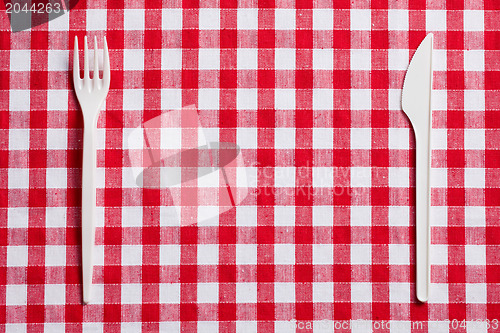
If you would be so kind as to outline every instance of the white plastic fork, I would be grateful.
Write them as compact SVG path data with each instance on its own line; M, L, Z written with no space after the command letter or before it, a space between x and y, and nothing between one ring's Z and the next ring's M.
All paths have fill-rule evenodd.
M107 96L110 85L110 73L109 54L106 39L104 39L103 62L103 76L101 80L99 76L97 37L94 38L94 71L93 78L90 80L89 67L89 61L87 41L87 36L84 40L84 76L81 80L80 73L78 50L78 38L75 36L74 49L73 76L74 88L80 105L82 109L84 123L83 146L82 185L82 260L83 282L83 303L88 304L91 299L91 292L93 269L93 249L95 241L95 220L94 215L96 203L96 192L94 179L96 164L96 149L95 145L97 124L98 117L100 109Z

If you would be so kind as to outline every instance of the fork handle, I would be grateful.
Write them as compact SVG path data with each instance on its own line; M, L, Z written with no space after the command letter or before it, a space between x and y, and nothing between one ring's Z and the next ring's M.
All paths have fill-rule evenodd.
M83 300L85 304L89 304L91 297L91 293L93 270L93 251L95 240L95 218L96 196L95 180L96 160L95 138L96 130L96 125L94 119L84 119L83 150L82 181L82 261L83 283Z

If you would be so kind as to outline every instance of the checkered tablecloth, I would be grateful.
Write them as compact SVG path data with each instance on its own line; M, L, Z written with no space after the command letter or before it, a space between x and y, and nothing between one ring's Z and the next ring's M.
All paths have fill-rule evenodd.
M12 32L5 10L0 11L0 316L2 332L155 332L293 332L297 331L334 332L500 332L500 1L340 0L237 0L81 1L69 13L26 31ZM138 187L132 176L127 140L133 130L169 110L178 109L195 104L205 134L221 142L236 143L241 149L249 193L238 205L203 223L181 225L171 213L172 189ZM82 116L71 82L71 60L74 36L107 37L112 65L111 88L98 123L96 235L93 304L82 305L81 264L81 212ZM414 138L407 119L401 110L401 90L405 72L414 51L427 33L434 32L434 78L432 148L432 205L431 288L429 304L419 304L415 297Z

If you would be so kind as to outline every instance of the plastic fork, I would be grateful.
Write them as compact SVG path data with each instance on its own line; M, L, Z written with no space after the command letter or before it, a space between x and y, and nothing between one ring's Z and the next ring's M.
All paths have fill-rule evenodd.
M110 83L110 69L108 49L106 39L104 39L103 62L103 76L101 80L99 76L97 38L94 36L94 64L93 79L90 78L89 67L89 59L87 41L87 36L84 40L84 77L80 79L80 72L78 50L78 38L75 36L74 49L73 76L74 88L80 105L82 110L84 123L83 146L82 185L82 254L83 288L83 302L86 304L90 302L93 270L93 249L95 241L95 219L94 215L96 203L95 175L96 161L96 149L95 145L97 124L100 109L108 94Z

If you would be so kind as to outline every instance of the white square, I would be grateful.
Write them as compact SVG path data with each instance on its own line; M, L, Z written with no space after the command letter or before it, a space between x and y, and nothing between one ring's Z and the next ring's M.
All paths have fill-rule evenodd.
M239 265L256 265L257 263L257 245L255 244L236 244L236 264Z
M67 71L69 66L69 52L66 50L48 50L48 71ZM12 52L18 50L11 50L10 52L12 58ZM12 59L11 61L11 71L12 69ZM20 60L16 60L17 63ZM66 93L67 95L67 90Z
M86 30L91 31L105 31L107 28L107 11L104 9L86 9ZM80 43L82 42L84 41L80 41Z
M295 167L275 167L274 170L274 175L275 187L294 187L295 185Z
M372 263L371 254L371 245L369 244L351 244L351 264L356 265L369 265Z
M430 224L433 226L447 226L447 207L445 206L431 206L430 209Z
M138 30L142 31L144 30L145 22L145 10L143 9L124 9L124 30Z
M10 129L8 133L9 133L9 150L27 150L29 147L29 130L27 129Z
M313 221L313 226L332 226L333 224L333 206L313 206L313 217L312 215Z
M250 110L256 110L257 108L257 89L250 88L250 89L244 88L246 89L237 89L237 109L239 110L243 109Z
M28 90L10 90L9 93L9 110L12 111L29 111L30 109L30 91Z
M409 264L410 260L409 251L409 245L405 244L389 244L389 263L395 265L405 265Z
M333 49L313 49L313 65L314 69L334 70L333 69Z
M464 148L467 149L473 149L484 150L485 148L485 130L483 129L466 129L464 132Z
M351 149L371 149L371 129L369 128L352 128L351 131Z
M365 282L352 282L351 285L351 301L354 302L371 302L372 300L372 288L371 283Z
M254 30L258 29L258 9L256 8L239 8L237 11L237 28L240 30Z
M218 49L200 48L199 51L199 61L198 68L201 70L218 70L220 67L220 50Z
M468 227L473 226L484 227L486 218L485 215L485 207L471 206L466 206L465 209L465 226Z
M313 301L314 303L321 302L331 303L335 300L333 300L334 288L334 284L330 282L313 282Z
M412 291L410 283L391 282L390 284L389 282L389 289L390 293L389 295L389 299L391 303L404 303L406 304L410 302L410 295Z
M49 19L49 31L69 31L69 15L61 15L52 19ZM49 332L53 332L51 331L49 330Z
M295 301L295 284L293 283L289 283L277 282L275 283L274 284L274 301L277 303L294 303Z
M449 303L448 290L448 284L446 283L432 283L432 292L429 293L429 303L440 303L447 304Z
M431 168L430 171L430 181L431 187L434 187L445 188L448 186L447 181L447 168Z
M123 283L121 286L121 303L124 304L141 304L142 302L142 285L140 284L133 284Z
M485 109L485 91L483 90L464 90L464 110L467 111L484 111Z
M433 112L435 110L443 110L443 111L447 110L448 106L447 105L447 90L439 90L435 89L432 93L432 102L431 100Z
M409 207L405 206L390 206L389 209L389 221L388 221L390 226L409 226Z
M178 245L160 245L160 264L163 265L179 265L180 263L180 249Z
M123 69L126 70L144 70L144 50L142 49L124 49L123 52Z
M447 11L445 10L426 10L426 30L429 31L446 31L446 19Z
M367 9L351 9L350 12L350 16L351 30L371 30L371 10Z
M83 322L82 325L82 331L85 332L91 332L100 333L104 332L103 327L103 323L91 322ZM92 299L92 303L95 304L104 304L101 302L102 303L98 303L96 300ZM95 292L96 291L92 292L95 293Z
M409 187L409 168L405 167L389 167L389 186L392 187Z
M389 100L388 101L388 106L390 110L402 110L402 90L400 89L388 89Z
M141 331L142 327L142 323L136 322L123 322L121 323L120 332L123 333L135 333ZM168 330L169 333L174 331L172 331ZM161 330L160 330L162 332L166 332Z
M313 128L313 149L332 149L333 147L333 130L330 128Z
M367 206L351 206L350 213L350 222L351 226L370 226L371 224L371 207Z
M247 48L238 48L237 51L237 66L239 70L246 69L257 69L258 65L258 54L257 49Z
M257 208L254 206L237 206L236 209L236 216L237 226L256 226L257 224Z
M162 49L161 52L161 68L164 70L178 70L182 69L182 50L180 49Z
M485 186L485 170L480 168L466 168L464 177L465 183L465 187L470 188L484 188Z
M257 301L257 283L236 283L236 303L256 303Z
M6 290L5 291L5 305L7 306L20 305L26 305L27 303L27 287L24 283L20 285L9 285L5 286Z
M197 331L207 333L218 333L219 331L219 323L215 321L197 321Z
M104 188L105 186L105 172L104 168L99 167L97 168L96 168L94 176L95 186L97 188ZM96 145L96 146L100 147L98 146L102 147L102 145Z
M333 109L333 90L331 89L321 89L317 88L319 89L313 89L313 110L329 110Z
M296 65L296 53L295 49L285 48L276 48L275 51L275 68L276 70L280 70L295 69Z
M218 245L214 244L199 244L198 247L197 256L197 260L199 265L214 265L218 264L219 254L219 249Z
M220 27L220 10L216 8L200 8L199 11L199 29L202 30L206 29L209 30L218 30Z
M59 189L68 187L67 186L67 169L65 168L47 168L46 171L46 188L59 188Z
M333 9L313 9L313 30L332 30L333 28Z
M211 206L205 205L207 206L198 206L198 216L204 218L201 218L198 225L201 226L218 226L219 224L219 206ZM217 179L219 179L218 176Z
M218 110L219 108L219 89L199 89L198 92L198 108L201 110Z
M293 128L275 128L275 148L278 149L294 149L295 147L295 129Z
M160 303L174 304L178 304L180 301L180 284L178 283L164 283L160 284L160 292L159 299Z
M181 332L180 327L180 322L178 321L174 321L176 322L160 322L159 325L159 331L162 332L175 333L179 333ZM138 331L139 330L132 332L134 333Z
M333 172L332 168L328 167L313 167L312 169L313 187L321 188L323 187L330 188L334 187Z
M182 9L164 8L162 10L162 30L181 30L182 28Z
M409 63L409 50L405 49L389 49L388 52L388 69L391 70L407 70Z
M464 19L464 31L483 31L484 29L484 11L482 10L465 10L463 11Z
M407 31L409 27L409 19L408 10L392 9L388 11L388 25L389 29L387 30L402 30Z
M93 262L94 266L103 266L104 264L104 246L102 245L95 245L94 248L93 258ZM103 227L103 223L99 223L101 227L102 225Z
M124 206L121 208L122 216L121 220L122 226L123 227L140 227L143 225L142 222L142 215L143 207L141 206Z
M160 142L162 149L171 149L180 150L182 147L181 143L182 139L182 128L166 127L165 128L161 128L160 132L161 137ZM153 131L149 135L154 136ZM173 166L171 169L174 170Z
M143 110L144 106L144 91L141 89L124 89L123 92L123 110Z
M329 265L333 265L333 245L331 244L314 244L313 247L313 263L316 265L323 265L321 264Z
M371 90L369 89L351 89L351 109L354 110L371 110Z
M467 71L484 71L485 67L485 63L484 50L464 50L464 70Z
M292 206L274 206L274 224L277 226L294 226L295 224L295 208Z
M219 292L218 284L216 283L197 283L197 302L200 303L218 303L219 299Z
M487 302L487 291L486 284L484 283L466 283L466 300L467 304L473 303L477 303L486 304Z
M23 188L25 189L29 188L29 169L25 168L8 168L8 185L9 189L19 189Z
M274 256L275 254L274 263L277 265L291 265L295 264L295 246L292 244L275 244L274 247Z
M486 246L484 245L466 245L465 248L465 261L466 265L486 265Z
M64 305L65 303L66 285L64 284L45 284L44 293L45 294L44 299L44 304L51 305Z
M428 326L428 331L431 332L441 332L446 333L450 332L450 321L430 321L430 320L427 322ZM402 329L394 332L412 331L411 330L412 326L408 326L407 330ZM467 323L467 331L470 332L476 332L476 331L470 329L470 323ZM406 322L410 325L412 325L415 327L411 322ZM391 333L392 331L392 324L391 326ZM477 332L482 332L483 331L479 331Z
M45 212L45 226L48 227L67 227L66 222L67 208L65 207L46 207Z
M371 68L371 50L367 49L351 49L351 55L350 59L351 69L354 70L370 70ZM391 62L389 60L389 66L391 66Z
M29 216L28 207L10 207L12 208L8 208L8 217L7 226L10 228L27 228L28 226L28 218Z
M351 177L350 182L352 187L370 187L371 185L371 171L372 171L370 167L352 167L351 170Z
M45 248L45 265L48 266L65 266L66 264L66 247L61 245L46 245Z
M430 247L430 260L431 264L436 265L447 265L448 263L448 247L445 245L435 244L431 244Z
M161 106L163 110L172 110L179 109L182 107L181 102L182 98L181 97L181 89L162 89L161 92Z
M238 127L237 130L237 144L243 149L256 149L257 147L257 129L255 128L246 128Z
M434 71L446 71L447 69L447 50L433 50L432 64L433 70Z
M274 10L275 16L275 30L294 30L295 28L295 18L296 14L295 9L289 9L277 8Z
M405 149L403 150L409 149L409 138L410 132L409 128L389 128L388 132L389 136L389 149Z
M295 108L295 89L275 89L275 109L290 110L294 110Z
M441 150L446 150L447 148L447 130L445 129L432 129L432 138L431 143L432 149Z
M236 332L249 333L257 332L257 321L243 321L239 320L237 321L236 322Z
M47 109L50 110L62 110L64 111L68 109L68 91L66 90L48 90L47 93Z
M7 246L7 266L18 267L23 267L27 266L28 262L28 246L23 245L21 246Z
M128 265L136 265L138 266L142 264L142 247L138 245L122 245L122 260L121 264L125 266Z

